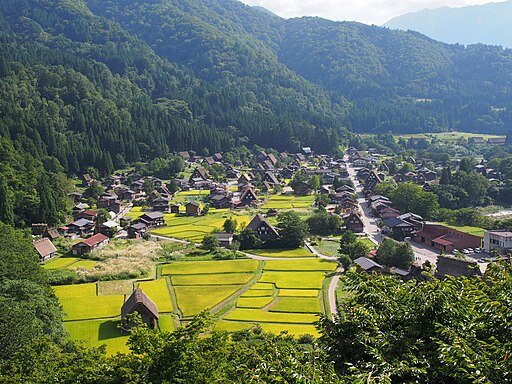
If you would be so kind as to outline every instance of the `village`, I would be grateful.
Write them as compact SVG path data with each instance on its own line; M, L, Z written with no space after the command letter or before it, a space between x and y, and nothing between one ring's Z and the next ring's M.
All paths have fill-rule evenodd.
M313 324L318 313L337 316L337 305L344 293L338 279L344 270L393 275L405 281L424 278L425 273L438 278L482 275L490 262L506 255L512 247L512 233L507 230L466 231L455 226L426 220L418 213L400 210L391 199L377 192L386 184L415 186L426 193L439 182L444 163L426 165L423 159L408 158L403 161L414 166L406 172L393 172L388 165L389 156L374 148L360 149L350 146L340 158L315 153L305 146L300 153L279 153L259 149L248 163L226 161L221 153L202 157L188 152L178 153L184 164L180 177L164 180L134 171L118 172L102 181L84 173L76 192L71 194L73 222L58 228L50 228L44 223L32 225L34 245L45 267L54 278L56 292L68 316L65 323L72 336L95 345L106 342L111 351L123 350L125 339L112 325L136 310L151 328L173 330L203 310L208 310L217 317L216 328L231 331L258 325L275 332L286 330L296 335L317 334ZM107 273L103 265L110 257L119 260L126 254L132 254L131 264L143 247L154 251L147 264L136 273L127 272ZM353 234L360 247L344 261L339 256L347 233ZM94 309L92 314L72 303L78 294L78 290L88 293ZM500 173L479 164L474 169L490 179L500 179ZM394 260L382 256L390 244L406 250L402 256L399 251ZM94 335L108 321L110 325L108 336L98 339ZM319 230L313 218L331 221L330 228ZM297 234L297 242L290 246L289 233ZM170 248L171 257L162 257L163 249Z

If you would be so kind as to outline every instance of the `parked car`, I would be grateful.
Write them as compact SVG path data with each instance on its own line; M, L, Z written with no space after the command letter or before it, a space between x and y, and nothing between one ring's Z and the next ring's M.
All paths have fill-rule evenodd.
M475 253L481 253L482 252L481 248L476 248L474 249Z

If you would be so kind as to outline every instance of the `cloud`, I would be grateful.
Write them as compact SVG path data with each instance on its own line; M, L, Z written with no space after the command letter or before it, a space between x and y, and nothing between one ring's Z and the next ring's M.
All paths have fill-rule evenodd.
M444 6L457 7L488 3L490 0L379 0L242 0L245 4L262 6L285 18L307 16L317 16L333 20L342 20L357 21L369 24L375 24L380 25L392 18L406 13L421 10L427 8L436 8Z

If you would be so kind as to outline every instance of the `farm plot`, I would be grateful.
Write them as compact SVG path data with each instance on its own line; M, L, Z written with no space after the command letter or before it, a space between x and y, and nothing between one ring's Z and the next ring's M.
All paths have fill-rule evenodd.
M333 262L324 259L320 259L315 259L293 260L269 260L265 262L264 270L271 271L333 271L337 268L337 264Z
M265 257L286 258L297 258L308 257L312 258L316 256L310 252L306 248L302 247L303 248L289 249L260 249L246 250L247 253Z
M274 305L268 310L271 312L300 313L321 313L321 309L320 304L318 298L294 297L283 297Z
M96 261L90 260L81 260L64 267L67 269L79 269L77 268L89 269L93 268L97 263Z
M254 277L254 273L228 273L226 274L218 274L196 275L186 275L174 276L170 279L173 285L184 286L200 286L207 285L205 286L220 285L245 285Z
M273 195L262 208L265 209L282 209L305 208L310 208L314 202L314 196L305 196L281 195Z
M97 296L96 291L96 284L92 284L72 285L67 285L54 287L55 293L66 314L65 320L84 320L116 317L120 315L120 311L124 301L124 295Z
M78 258L73 258L61 257L61 258L49 261L49 262L43 265L43 268L49 270L54 270L63 268L71 265L79 260Z
M157 306L159 312L173 312L174 308L173 307L171 298L166 279L165 278L159 280L143 282L139 282L139 288L141 288L144 292Z
M314 314L296 313L290 313L268 312L256 309L237 308L232 312L225 316L224 320L228 320L248 322L267 323L288 323L311 324L318 320L318 316Z
M170 315L161 315L158 320L158 325L161 331L171 332L175 330L174 319L174 317Z
M125 332L123 335L118 327L120 320L90 320L88 321L79 321L65 322L64 325L69 334L71 340L82 341L85 347L98 347L102 345L106 345L106 352L110 355L120 352L125 353L129 352L129 349L126 343L129 337Z
M151 232L159 235L188 240L197 242L201 241L204 236L218 229L222 228L224 221L230 216L220 213L218 214L212 214L205 216L193 217L181 216L177 216L173 214L166 214L165 219L166 227L157 229ZM240 223L244 222L248 223L253 217L241 215L243 216L230 215Z
M252 308L257 309L262 308L270 304L274 299L273 297L240 297L237 302L236 305L237 308Z
M278 295L280 297L310 297L315 298L319 297L320 290L296 289L280 289Z
M326 276L326 272L312 272L308 271L302 272L268 271L264 271L259 281L261 282L274 283L278 289L321 289L324 280Z
M255 326L259 326L266 332L271 332L275 334L280 334L282 331L294 336L299 336L309 334L319 338L319 333L315 327L315 326L307 324L274 323L256 323L221 320L216 325L216 330L221 330L229 332L234 332L246 329L249 329Z
M257 298L258 297L272 297L274 292L272 291L274 290L267 290L257 289L251 288L251 289L245 292L240 296L242 297L246 297L248 298L253 297Z
M247 259L248 260L225 260L221 261L179 262L165 265L162 269L162 275L183 275L206 274L229 273L243 273L256 272L260 261Z
M178 305L184 317L188 317L196 315L203 310L212 308L237 292L243 286L236 286L228 285L226 286L174 286L174 290L176 294Z

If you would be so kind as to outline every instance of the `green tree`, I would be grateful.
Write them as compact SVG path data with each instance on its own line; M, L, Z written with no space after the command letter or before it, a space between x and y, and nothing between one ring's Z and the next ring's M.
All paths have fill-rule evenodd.
M14 196L12 192L8 186L6 181L4 177L0 173L0 221L4 222L4 223L9 225L14 226L14 202L13 198Z
M230 217L224 221L223 228L225 232L229 233L233 233L236 231L237 225L237 220L232 217Z
M287 211L279 213L278 218L278 224L279 232L281 239L281 244L286 248L293 248L302 247L304 244L304 239L306 238L308 231L308 224L302 220L297 212L293 211Z
M201 244L202 248L209 251L213 251L219 247L220 245L218 238L213 234L206 234L203 239Z

